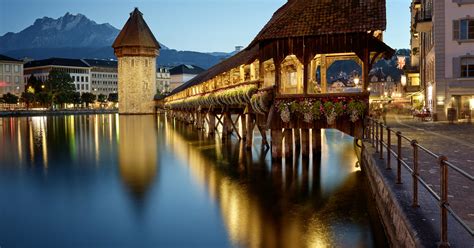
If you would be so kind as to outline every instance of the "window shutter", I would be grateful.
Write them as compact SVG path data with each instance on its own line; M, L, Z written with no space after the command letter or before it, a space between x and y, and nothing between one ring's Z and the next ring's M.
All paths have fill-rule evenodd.
M460 78L461 76L461 59L460 57L456 57L454 58L453 59L453 78Z
M460 21L458 20L453 20L453 40L459 40L460 32Z

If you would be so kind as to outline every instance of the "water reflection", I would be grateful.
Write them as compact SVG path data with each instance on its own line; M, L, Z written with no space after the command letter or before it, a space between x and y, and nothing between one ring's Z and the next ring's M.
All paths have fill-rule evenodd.
M321 162L313 165L311 161L295 158L295 164L286 163L282 166L272 165L266 150L246 152L242 145L235 142L220 143L221 139L212 140L200 138L191 127L169 122L165 126L166 144L187 164L193 177L209 194L210 198L218 202L220 210L232 243L237 246L260 247L326 247L330 246L349 247L374 247L375 238L372 233L367 214L367 206L360 172L354 165L357 160L353 152L352 139L339 132L330 130L323 133L323 140L325 144L322 149Z
M142 198L153 182L157 172L157 158L158 154L157 143L157 127L154 116L120 116L119 129L119 134L120 138L119 145L119 162L120 174L124 183L131 192L138 198Z
M224 142L218 137L214 140L188 126L168 121L162 116L91 115L87 116L71 116L16 118L0 118L0 210L2 220L0 224L0 245L59 247L72 246L89 247L93 244L115 244L132 247L182 246L295 247L364 247L385 246L383 236L375 232L367 212L370 207L367 203L363 179L354 165L356 160L352 150L352 139L338 132L328 131L323 134L324 143L320 163L298 157L281 165L272 165L269 150L260 148L260 138L256 136L256 144L250 153L236 139ZM131 203L140 203L140 208L130 207Z

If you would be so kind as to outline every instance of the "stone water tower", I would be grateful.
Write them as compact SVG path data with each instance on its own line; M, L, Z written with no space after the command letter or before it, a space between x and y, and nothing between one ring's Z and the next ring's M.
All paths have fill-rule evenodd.
M119 111L120 114L150 114L154 113L154 97L157 91L156 86L156 58L159 54L160 46L143 18L143 14L136 7L121 31L112 46L118 59L118 79Z

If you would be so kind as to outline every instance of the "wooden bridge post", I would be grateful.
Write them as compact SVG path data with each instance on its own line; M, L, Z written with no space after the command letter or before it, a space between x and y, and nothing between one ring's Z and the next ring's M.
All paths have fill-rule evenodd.
M272 159L281 159L282 157L282 130L280 129L272 129L271 132L271 143L272 155ZM271 162L275 162L277 161L273 161Z
M308 157L310 153L309 151L310 147L310 138L309 129L301 129L301 146L302 156L304 157Z
M268 144L266 132L266 130L263 126L259 125L257 125L258 129L261 134L262 140L262 145L263 145L267 146Z
M224 112L223 117L223 121L222 138L225 139L232 134L232 121L231 116L229 112Z
M322 147L321 146L321 129L317 128L313 128L312 131L312 146L313 156L317 155L315 154L320 154L321 152Z
M245 114L241 114L240 117L240 121L242 129L242 139L245 141L247 137L247 133L246 129L247 129L246 123L247 115ZM239 126L236 127L239 128Z
M209 134L211 135L215 134L216 122L214 113L210 112L209 111L208 118L209 121L208 122Z
M293 133L292 129L285 129L284 132L284 148L285 146L284 155L286 157L291 157L293 154Z
M254 122L254 118L251 113L247 114L246 115L245 123L246 129L246 136L247 136L245 141L246 143L246 149L249 150L252 148L253 142L253 136L255 124Z
M293 129L294 131L294 135L295 149L298 150L300 149L301 145L301 140L300 129L298 128Z

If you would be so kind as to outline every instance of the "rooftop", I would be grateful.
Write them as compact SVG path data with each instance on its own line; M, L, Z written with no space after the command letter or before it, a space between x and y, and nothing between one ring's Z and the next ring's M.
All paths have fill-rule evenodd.
M330 34L364 32L382 30L386 30L386 7L385 0L363 0L365 1L354 0L350 1L346 0L290 0L278 10L255 38L252 44L258 41L290 37L314 36Z
M53 65L58 66L81 67L87 67L85 68L92 67L83 60L79 59L59 58L48 58L50 59L38 60L30 61L24 65L24 68L38 67L43 66L49 66Z
M177 66L176 66L169 70L169 71L171 75L190 74L197 75L205 71L206 70L198 66L186 64L182 64Z
M126 47L143 47L160 49L161 47L143 18L143 14L136 7L132 13L121 31L114 42L112 46L113 48Z

